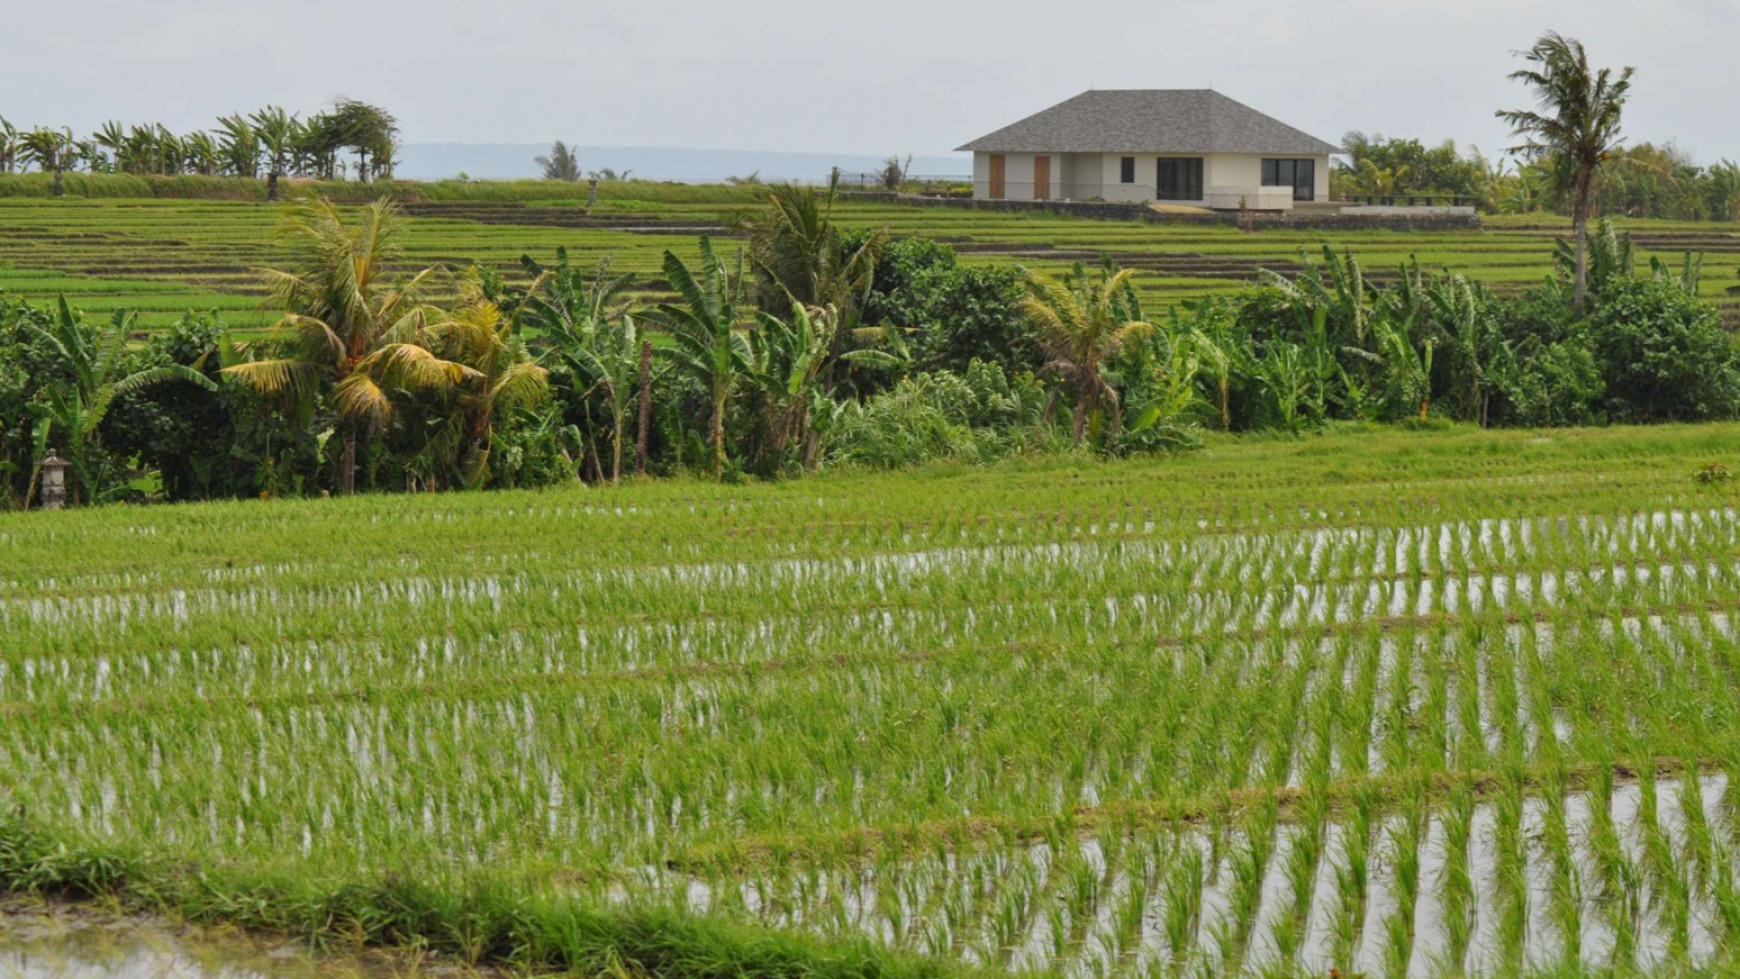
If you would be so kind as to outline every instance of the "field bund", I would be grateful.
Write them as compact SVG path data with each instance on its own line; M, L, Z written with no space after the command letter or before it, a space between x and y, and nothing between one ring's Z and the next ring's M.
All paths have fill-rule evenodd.
M119 897L124 906L277 929L331 943L417 944L483 961L663 975L890 976L1029 969L1081 977L1363 971L1371 975L1733 969L1740 944L1740 637L1740 484L1694 482L1695 469L1734 460L1740 425L1551 432L1342 432L1301 440L1220 442L1182 459L919 470L736 488L671 481L612 489L210 504L0 516L0 889Z

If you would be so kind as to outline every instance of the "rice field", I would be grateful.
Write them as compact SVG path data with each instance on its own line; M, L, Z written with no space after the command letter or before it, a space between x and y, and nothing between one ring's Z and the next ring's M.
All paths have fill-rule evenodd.
M956 968L1092 978L1218 975L1722 974L1740 964L1740 487L1694 481L1695 469L1733 461L1740 425L1536 433L1339 431L1305 440L1218 442L1193 457L829 475L798 483L729 487L678 481L603 489L0 514L0 807L27 813L70 845L127 844L170 855L180 867L268 867L321 880L390 873L446 886L492 878L584 907L655 908L827 940L855 940Z
M1266 230L1249 236L1232 227L1162 225L854 201L840 207L845 223L948 241L971 263L1022 263L1052 273L1109 254L1122 265L1142 270L1137 283L1147 301L1159 303L1231 290L1253 280L1260 268L1295 271L1300 248L1351 247L1373 279L1381 281L1412 256L1429 268L1451 267L1506 293L1528 288L1549 273L1553 237L1567 231L1562 220L1544 216L1490 219L1482 231L1447 232ZM88 313L102 315L119 306L140 311L140 329L162 327L190 309L218 309L233 326L253 330L271 323L254 268L275 263L276 250L270 235L277 207L253 201L0 198L0 287L39 300L64 292ZM411 205L415 219L406 271L439 264L458 269L477 263L517 277L522 253L548 261L560 244L583 266L609 256L614 268L635 274L641 299L663 298L669 289L658 269L666 247L692 259L698 234L721 235L734 204L605 200L589 213L570 200L541 201L450 201ZM1702 293L1740 316L1740 225L1637 221L1621 223L1635 234L1641 258L1657 254L1676 266L1687 249L1706 253Z

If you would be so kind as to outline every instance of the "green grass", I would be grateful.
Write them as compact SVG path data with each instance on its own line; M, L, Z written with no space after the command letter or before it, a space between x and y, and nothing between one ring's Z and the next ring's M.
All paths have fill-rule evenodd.
M1087 975L1324 974L1330 965L1377 974L1461 942L1476 972L1551 968L1568 954L1551 920L1597 928L1573 959L1596 972L1620 946L1619 972L1714 973L1736 966L1734 793L1740 792L1740 485L1693 483L1699 466L1734 460L1740 425L1545 432L1339 430L1307 439L1216 439L1198 455L1104 463L1058 458L736 487L673 481L601 489L0 514L0 812L0 879L6 886L115 893L132 903L340 940L423 941L479 958L594 971L609 955L656 975L889 975L985 968ZM1433 918L1445 906L1475 910L1472 934ZM1446 865L1443 819L1467 842Z
M1381 281L1412 257L1430 269L1451 268L1508 293L1530 288L1549 274L1552 239L1568 229L1553 217L1490 218L1485 230L1430 232L1373 231L1341 232L1278 228L1247 235L1232 227L1153 224L852 201L840 207L845 223L947 240L964 249L964 262L1024 265L1055 273L1106 254L1138 271L1137 287L1156 309L1181 299L1234 290L1254 279L1259 268L1296 272L1300 249L1351 248L1369 275ZM100 295L90 308L136 305L143 329L160 327L191 307L221 308L236 326L253 329L270 323L270 313L253 308L261 292L254 269L275 263L279 254L269 235L280 211L259 201L155 198L58 200L8 195L0 177L0 279L24 280L10 288L33 299L51 298L57 290ZM539 181L418 185L406 271L436 263L458 269L475 262L517 277L520 254L548 259L561 244L583 265L610 256L614 268L635 274L640 299L655 300L667 294L659 264L666 247L693 259L696 237L704 229L719 237L728 215L756 199L758 190L636 182L604 185L599 206L588 213L582 205L584 188ZM1686 249L1706 252L1701 294L1740 315L1740 225L1638 221L1620 223L1636 235L1642 259L1655 254L1676 266Z

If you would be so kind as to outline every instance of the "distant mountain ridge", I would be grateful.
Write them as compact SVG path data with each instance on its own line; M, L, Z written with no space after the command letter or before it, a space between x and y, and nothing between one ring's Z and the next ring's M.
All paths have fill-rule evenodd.
M713 182L754 173L769 181L824 181L834 166L851 173L878 170L886 156L762 151L691 149L684 148L579 146L576 151L583 171L593 171L608 167L619 173L630 169L637 178L691 182ZM463 173L473 178L508 179L542 176L534 158L549 152L549 144L483 143L405 143L394 173L401 178L428 180L451 178ZM963 155L913 156L910 172L916 175L970 175L971 159Z

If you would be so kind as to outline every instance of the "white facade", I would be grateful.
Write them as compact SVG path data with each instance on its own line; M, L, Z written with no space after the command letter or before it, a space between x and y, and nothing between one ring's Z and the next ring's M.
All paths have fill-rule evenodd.
M1262 154L987 153L974 152L975 197L979 199L1036 200L1100 200L1124 202L1156 201L1222 209L1285 210L1293 208L1297 196L1293 185L1264 186L1263 160L1310 160L1314 169L1308 200L1329 200L1329 159L1328 155ZM1185 198L1159 193L1159 161L1163 159L1186 161L1201 160L1202 175L1195 197ZM1041 185L1035 183L1036 168L1049 166L1049 179ZM1132 161L1130 180L1124 180L1126 159ZM1036 158L1042 157L1049 163L1036 166ZM995 178L1000 166L1001 180Z

